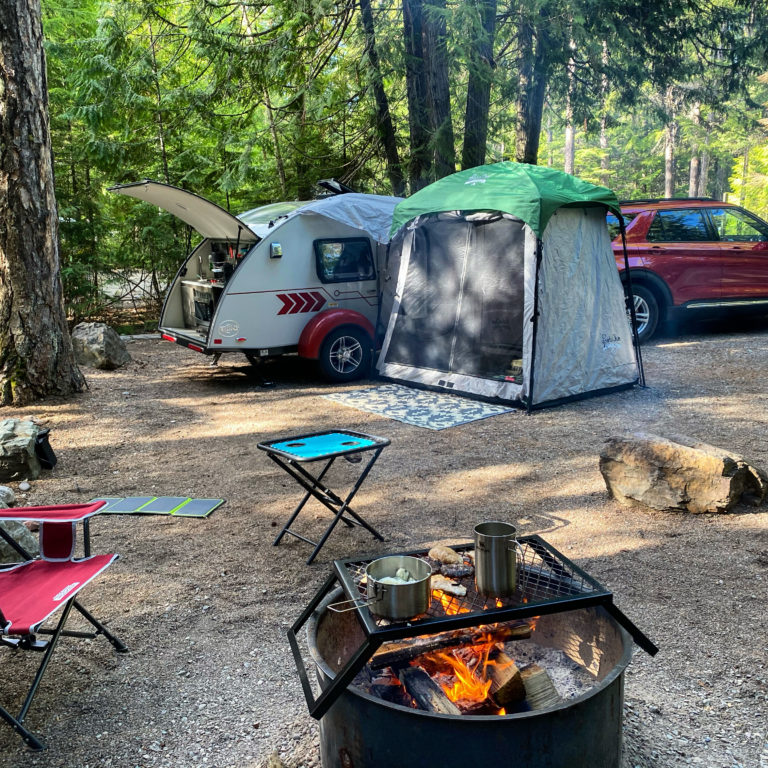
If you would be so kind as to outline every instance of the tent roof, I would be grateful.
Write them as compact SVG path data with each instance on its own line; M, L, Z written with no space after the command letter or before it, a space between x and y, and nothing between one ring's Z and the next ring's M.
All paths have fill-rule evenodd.
M451 211L499 211L513 215L525 222L540 238L551 217L558 208L566 206L602 205L620 216L620 206L614 193L608 188L591 184L556 169L506 161L462 171L443 178L415 193L396 206L392 222L391 235L418 215Z

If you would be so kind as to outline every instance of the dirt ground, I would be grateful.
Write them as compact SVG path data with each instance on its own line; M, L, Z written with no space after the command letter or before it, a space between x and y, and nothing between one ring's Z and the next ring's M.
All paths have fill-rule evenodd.
M206 357L154 339L129 343L133 362L119 371L86 371L89 390L68 401L49 401L23 409L4 409L0 417L33 417L49 428L59 464L36 480L18 504L72 503L100 496L179 495L226 498L226 503L205 520L105 515L92 522L93 552L120 552L120 560L82 594L82 601L128 644L131 653L119 655L103 640L62 639L26 723L49 745L45 753L29 753L7 727L0 725L0 765L75 768L250 768L279 759L290 768L319 766L316 723L308 713L284 633L328 575L333 558L414 549L440 540L467 541L478 520L507 518L525 533L539 533L614 592L617 605L662 648L655 659L638 650L626 674L625 768L699 765L711 768L766 768L768 764L768 506L722 515L685 515L622 507L608 496L597 465L601 444L610 436L636 430L686 434L739 453L767 469L768 331L764 322L720 322L663 337L642 348L649 387L587 400L528 416L518 411L435 433L335 404L322 397L337 388L319 382L307 365L292 358L267 366L275 388L261 389L254 369L239 355L210 368ZM297 485L256 448L263 439L334 427L365 431L392 439L358 496L356 507L387 537L382 544L362 530L337 529L314 564L306 566L307 544L291 538L272 548L275 533L299 498ZM39 656L0 651L1 703L16 711ZM300 520L310 537L323 528L326 513L315 505ZM357 469L341 461L329 484L339 488Z

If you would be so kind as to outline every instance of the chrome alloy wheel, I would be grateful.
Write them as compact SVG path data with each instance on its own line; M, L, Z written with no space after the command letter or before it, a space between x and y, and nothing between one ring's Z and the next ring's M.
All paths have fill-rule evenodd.
M353 336L345 336L338 337L332 344L329 351L329 361L333 369L340 374L349 374L358 369L362 363L364 355L364 350L359 340Z
M647 327L650 319L651 313L650 307L644 297L635 294L633 295L636 326L638 335L641 335Z

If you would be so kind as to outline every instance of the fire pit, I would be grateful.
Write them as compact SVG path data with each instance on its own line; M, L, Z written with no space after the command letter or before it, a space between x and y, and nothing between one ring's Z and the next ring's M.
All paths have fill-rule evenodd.
M623 677L632 655L631 638L603 608L597 607L540 617L533 635L540 646L562 650L567 656L595 674L595 685L584 694L543 710L504 715L451 715L422 711L383 700L352 684L345 689L319 722L322 768L423 768L440 764L498 766L520 765L529 768L616 768L620 765L622 737ZM326 606L341 598L341 589L330 593L309 620L307 627L309 646L321 686L326 689L363 642L363 633L354 615L329 611Z
M624 671L631 657L633 639L652 655L658 649L614 606L611 593L536 535L521 539L516 594L500 599L480 595L474 588L474 577L466 577L433 591L427 612L406 620L390 620L373 614L365 605L367 561L334 561L334 571L288 634L311 715L319 719L323 768L393 768L406 768L458 761L504 766L511 763L544 768L616 768L620 765ZM321 691L316 697L299 650L297 631L306 624L309 650ZM578 683L568 694L558 690L547 672L536 661L559 659L558 685L564 684L559 672L565 670ZM343 596L358 603L358 610L339 612ZM458 552L470 563L471 545L459 545ZM427 558L426 551L407 555Z

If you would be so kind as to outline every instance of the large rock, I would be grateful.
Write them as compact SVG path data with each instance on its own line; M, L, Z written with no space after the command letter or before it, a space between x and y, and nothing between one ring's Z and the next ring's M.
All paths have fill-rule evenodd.
M751 465L741 457L726 450L682 436L675 436L674 440L650 434L639 433L628 436L609 438L600 454L600 469L609 491L615 499L626 502L633 500L658 510L676 510L696 513L709 512L727 512L739 503L758 505L764 501L768 492L768 475L762 470Z
M28 552L34 556L38 554L39 548L38 537L32 534L22 522L14 521L0 522L0 524L11 536L15 540ZM0 536L0 563L4 563L19 562L23 560L20 554L4 539Z
M29 420L5 419L0 422L0 481L32 479L39 477L41 470L41 466L35 452L35 446L39 428L35 423Z
M72 338L75 355L78 364L94 368L112 370L122 366L132 360L123 342L115 331L104 323L80 323L73 329Z

